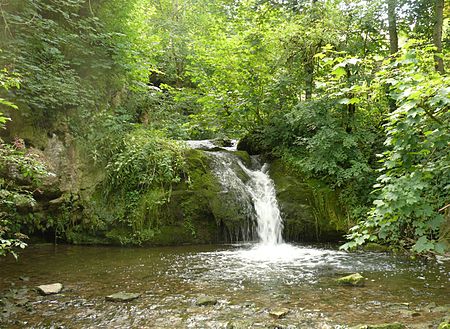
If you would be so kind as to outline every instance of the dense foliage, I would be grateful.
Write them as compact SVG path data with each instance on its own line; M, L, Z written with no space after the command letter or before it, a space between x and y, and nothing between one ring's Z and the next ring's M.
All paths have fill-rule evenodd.
M2 72L0 82L8 90L20 75L22 88L2 92L0 112L9 113L13 104L40 129L61 135L70 134L95 168L106 171L100 186L103 204L116 203L117 209L91 227L106 227L117 223L126 233L118 233L121 242L141 243L158 229L158 211L170 198L170 190L183 176L182 146L174 140L222 137L245 137L259 150L279 158L293 170L308 177L320 180L339 193L341 205L353 226L344 248L355 248L370 241L422 252L444 252L448 245L449 198L450 82L448 73L450 41L450 5L440 6L441 1L382 1L311 0L307 1L112 0L97 2L86 0L20 0L1 4L1 67L6 67L10 73ZM3 146L2 159L20 151ZM0 113L0 125L6 122L5 115Z
M6 144L0 137L0 256L10 253L17 258L15 248L23 248L27 245L24 241L28 237L21 233L21 226L23 218L19 218L19 213L29 211L35 203L32 191L38 186L42 177L47 174L46 170L42 163L35 157L24 150L23 140L15 140L13 144ZM0 78L0 88L6 92L11 88L19 88L19 80L17 76L11 76L5 68L1 73ZM17 109L15 104L3 98L0 98L0 105L10 108ZM4 125L9 119L0 112L0 129L4 129Z

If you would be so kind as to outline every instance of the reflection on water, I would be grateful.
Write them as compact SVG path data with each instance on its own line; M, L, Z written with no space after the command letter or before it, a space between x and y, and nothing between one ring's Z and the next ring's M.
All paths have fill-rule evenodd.
M276 325L292 328L342 328L360 323L381 323L391 321L400 321L412 327L423 328L445 316L450 302L450 264L418 261L376 253L361 253L349 254L330 248L282 244L272 247L253 245L190 246L163 248L127 248L60 246L54 247L50 245L29 247L17 261L10 259L0 259L0 291L3 295L0 328L46 328L52 325L68 328L225 328L233 324L242 328L265 328ZM335 282L336 277L357 271L368 279L364 288L340 287ZM39 296L31 289L38 284L61 282L66 287L62 294L44 297ZM138 300L125 304L106 302L104 296L118 291L139 292L143 294ZM195 299L201 295L216 297L218 302L215 306L195 307ZM286 317L276 320L269 316L269 310L278 307L290 309Z

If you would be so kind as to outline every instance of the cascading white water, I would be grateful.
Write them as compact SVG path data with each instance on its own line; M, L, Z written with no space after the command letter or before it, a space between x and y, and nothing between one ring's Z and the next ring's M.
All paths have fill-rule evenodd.
M261 244L266 245L274 245L282 243L282 233L283 227L282 220L276 197L276 193L274 183L267 173L268 165L266 164L259 170L254 171L247 168L240 161L239 164L244 171L251 179L246 184L247 190L251 196L253 201L256 214L258 236Z
M229 152L213 151L215 152L207 152L212 156L215 175L219 178L225 193L230 194L239 201L240 207L240 213L245 215L249 221L246 226L231 239L240 237L249 241L252 237L252 221L256 222L256 232L261 246L275 246L283 243L282 235L283 225L276 197L276 192L274 184L268 173L268 165L257 165L260 169L253 170L246 167L237 156ZM217 148L213 141L207 140L201 141L186 141L190 147L202 149L206 151ZM236 151L236 141L233 141L233 146L224 149L231 151Z
M215 152L210 152L215 159L215 172L224 187L227 191L233 191L236 196L240 201L242 207L249 213L254 209L254 216L258 238L260 243L266 245L274 245L282 243L282 233L283 227L280 212L276 198L276 193L274 184L267 172L268 166L266 163L260 170L252 170L248 168L235 156L229 153ZM247 175L245 183L242 179L235 171L240 168Z

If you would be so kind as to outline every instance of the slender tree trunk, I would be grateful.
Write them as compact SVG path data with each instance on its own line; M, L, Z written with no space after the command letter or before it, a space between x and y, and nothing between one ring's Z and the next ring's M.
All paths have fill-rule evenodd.
M389 32L390 50L390 54L392 55L398 52L399 48L398 39L397 27L396 16L396 12L397 0L387 0L388 10L388 28Z
M442 38L443 24L443 20L444 0L435 0L435 16L433 36L433 42L437 49L437 55L435 55L435 67L437 72L443 74L445 70L444 67L444 63L442 57L438 55L442 54Z
M305 71L306 75L305 80L305 99L309 101L312 97L313 90L314 76L314 64L312 59L305 64Z
M349 134L353 132L355 113L356 113L356 104L347 104L346 106L347 110L347 114L345 128L347 133L349 133ZM350 69L347 64L346 69L348 83L349 87L351 85L350 81L352 74ZM349 99L355 98L353 93L350 93L346 96Z
M388 10L388 28L389 34L390 50L390 54L392 55L396 54L399 50L398 36L397 27L396 14L397 0L387 0ZM391 97L389 93L390 89L390 84L386 84L385 89L386 89L386 93L388 100L389 108L390 112L394 112L397 108L396 105L396 101Z

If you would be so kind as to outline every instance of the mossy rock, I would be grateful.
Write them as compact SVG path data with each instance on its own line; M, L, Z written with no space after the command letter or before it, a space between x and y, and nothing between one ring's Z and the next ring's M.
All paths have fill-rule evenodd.
M192 233L195 235L199 242L213 242L234 240L241 239L249 224L249 209L242 207L241 200L230 191L225 191L213 171L212 159L209 154L203 151L194 149L186 151L185 155L186 163L186 175L185 180L176 186L172 194L171 200L167 206L167 221L171 223L179 223L192 229ZM237 152L235 155L244 162L250 162L250 156L245 152ZM238 171L241 168L234 168ZM241 169L243 175L245 175Z
M237 145L237 150L241 151L245 151L251 155L257 155L267 153L269 153L269 148L264 142L264 138L262 133L258 131L253 131L240 139Z
M195 303L198 306L212 306L217 304L218 302L218 300L216 298L208 296L202 296L198 297Z
M337 279L337 283L341 285L351 286L355 286L360 287L365 285L365 279L362 275L358 273L354 273Z
M367 251L378 252L387 252L390 250L388 246L383 245L376 243L368 243L363 246L363 250Z
M245 165L248 167L252 166L251 165L251 158L249 154L245 151L232 151L234 152L229 152L231 153L238 157L243 163Z
M296 173L291 172L283 163L281 160L276 160L271 163L269 173L275 184L278 201L284 222L284 230L283 235L286 240L291 241L321 241L323 242L340 240L347 231L347 222L345 217L338 205L336 192L332 190L323 183L317 180L309 180Z

